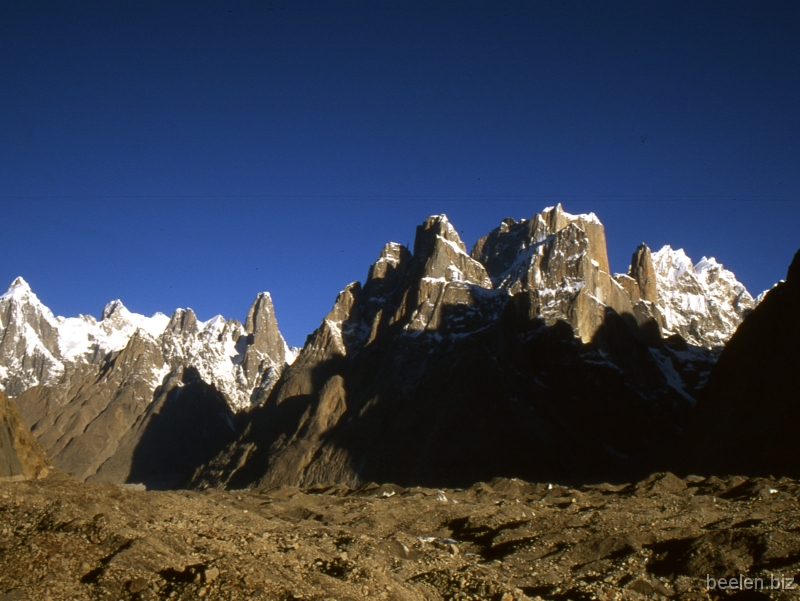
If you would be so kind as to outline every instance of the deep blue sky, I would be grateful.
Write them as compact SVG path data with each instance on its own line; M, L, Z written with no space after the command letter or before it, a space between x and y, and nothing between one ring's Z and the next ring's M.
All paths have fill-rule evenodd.
M612 269L623 272L636 244L683 246L693 259L713 254L756 294L782 277L800 241L800 6L795 2L427 2L45 2L4 3L0 23L0 286L21 274L56 314L99 313L104 302L120 297L130 309L147 314L191 305L203 320L217 313L241 319L258 291L271 290L281 327L291 344L299 344L319 322L344 284L363 277L385 241L413 242L414 226L430 214L446 212L470 245L506 216L527 217L560 200L569 212L595 211L606 225Z

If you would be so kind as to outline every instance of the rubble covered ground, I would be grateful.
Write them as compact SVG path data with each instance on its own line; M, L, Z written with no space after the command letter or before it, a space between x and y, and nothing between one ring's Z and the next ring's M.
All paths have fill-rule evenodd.
M141 486L81 483L59 472L44 479L0 483L0 601L18 600L191 599L337 600L467 600L518 601L528 599L583 600L598 599L797 599L799 590L790 590L789 578L800 580L800 486L795 480L687 477L659 473L638 484L570 486L499 479L463 490L404 489L393 485L368 485L354 491L338 485L305 490L285 486L267 491L144 491Z

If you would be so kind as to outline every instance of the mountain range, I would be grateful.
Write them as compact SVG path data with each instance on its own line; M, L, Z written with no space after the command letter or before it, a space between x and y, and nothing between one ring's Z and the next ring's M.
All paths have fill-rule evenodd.
M666 246L654 253L644 243L634 250L627 274L610 273L604 229L596 215L569 215L559 204L524 220L506 219L468 250L445 215L432 216L417 228L413 249L392 242L383 247L363 283L347 284L301 350L289 348L281 336L269 293L258 294L244 324L219 316L201 323L189 308L147 317L129 312L119 300L107 304L99 320L89 316L55 317L20 277L0 297L0 388L17 404L21 415L57 467L83 480L140 483L152 488L266 486L286 483L305 486L334 482L355 486L371 481L456 488L500 476L539 480L631 479L668 465L691 420L719 354L757 303L740 282L712 257L693 263L683 251Z

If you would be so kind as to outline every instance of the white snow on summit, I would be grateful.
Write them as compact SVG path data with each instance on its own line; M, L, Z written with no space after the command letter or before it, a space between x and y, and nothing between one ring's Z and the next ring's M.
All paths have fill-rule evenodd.
M29 306L39 313L44 320L54 327L56 326L56 319L50 309L44 305L32 291L28 283L21 277L17 277L12 283L4 294L0 296L0 306L6 306L11 303L17 306L24 304Z
M583 220L587 222L594 223L602 225L597 215L593 212L586 214L579 214L575 215L566 212L561 209L561 214L571 222L574 222L579 220ZM550 206L543 209L540 214L545 214L557 208L561 208L560 204L556 206ZM526 220L522 220L523 223Z
M248 407L255 388L263 388L276 380L284 366L273 364L268 356L260 357L259 374L244 375L242 363L247 347L247 333L241 323L218 315L205 322L196 322L196 327L180 333L167 332L171 318L160 312L148 317L129 311L119 299L108 303L103 309L100 321L89 315L68 318L56 316L38 299L24 279L18 277L0 298L0 388L12 397L38 384L56 385L69 367L79 364L100 365L109 355L123 350L137 331L161 349L153 355L154 361L146 379L153 391L172 370L180 366L196 368L203 379L223 393L235 411ZM286 346L286 360L291 363L300 351Z
M728 341L748 311L754 307L755 303L752 297L731 271L727 270L712 257L704 257L695 265L682 249L676 250L667 245L651 255L657 279L658 297L658 307L664 318L664 335L679 334L691 344L709 347L722 346Z
M103 319L98 322L94 317L81 315L75 318L58 317L58 345L62 356L71 361L77 361L97 351L105 354L123 349L137 329L142 329L155 339L161 335L169 322L169 317L159 312L150 317L130 312L118 299L107 304L103 311Z

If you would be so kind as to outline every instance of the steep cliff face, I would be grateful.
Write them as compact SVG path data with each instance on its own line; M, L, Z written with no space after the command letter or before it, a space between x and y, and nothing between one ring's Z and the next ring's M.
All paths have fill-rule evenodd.
M51 462L43 448L33 436L17 410L13 402L0 393L0 480L10 479L11 480L37 478L46 476L51 467Z
M775 286L743 321L720 356L701 395L697 413L688 434L689 461L687 469L707 473L726 473L799 477L800 469L797 458L800 453L800 440L795 433L800 416L800 380L797 376L798 359L800 355L800 250L789 268L786 280Z
M604 322L607 307L621 315L632 316L639 326L644 327L655 318L653 310L637 291L629 290L609 274L604 228L595 215L573 216L563 211L560 204L519 223L509 218L487 236L477 241L471 255L485 264L495 285L515 296L524 294L530 317L541 316L549 326L559 320L568 321L583 342L590 342Z
M510 219L477 243L470 256L447 218L434 215L417 228L413 254L399 244L386 244L363 284L353 283L340 294L331 311L265 400L240 438L194 476L195 486L269 486L283 483L306 486L338 481L353 486L372 480L410 485L459 486L500 475L540 480L630 477L665 461L693 405L697 388L714 359L710 352L661 340L654 271L646 246L634 253L629 275L621 276L631 290L609 274L602 224L593 216L571 216L558 206L519 223Z

